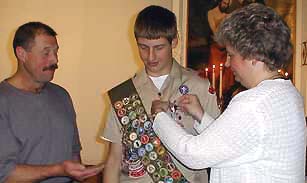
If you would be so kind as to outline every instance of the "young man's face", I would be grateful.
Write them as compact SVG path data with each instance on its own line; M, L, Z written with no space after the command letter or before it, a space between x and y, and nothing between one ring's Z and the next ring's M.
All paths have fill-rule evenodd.
M36 36L33 44L30 50L29 51L25 51L25 56L22 63L25 71L29 76L29 77L33 82L40 83L44 83L52 80L53 79L55 70L57 67L49 67L58 63L58 46L57 41L55 37L43 34L41 34Z
M153 76L159 76L168 74L171 70L172 64L172 49L176 47L177 43L177 38L173 39L172 43L170 45L169 41L166 38L162 37L158 39L152 39L152 40L140 37L136 39L139 51L140 56L142 60L143 61L148 75Z

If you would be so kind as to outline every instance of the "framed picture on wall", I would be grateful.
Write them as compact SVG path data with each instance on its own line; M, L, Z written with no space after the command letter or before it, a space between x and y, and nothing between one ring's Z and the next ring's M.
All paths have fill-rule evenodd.
M229 91L233 90L232 86L240 86L236 83L235 83L233 75L230 69L224 67L224 64L227 58L226 50L214 41L213 36L216 31L219 24L228 14L237 9L254 2L262 3L275 9L285 20L291 29L292 43L295 44L296 10L296 0L204 0L189 0L187 7L187 22L186 59L186 66L198 71L198 72L201 77L208 78L220 98ZM291 79L293 75L293 60L286 70L280 70L281 74Z

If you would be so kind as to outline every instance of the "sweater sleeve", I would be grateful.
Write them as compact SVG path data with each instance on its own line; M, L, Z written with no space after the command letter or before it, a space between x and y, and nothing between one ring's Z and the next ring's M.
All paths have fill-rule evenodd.
M240 102L233 102L222 115L218 118L206 129L199 135L195 136L188 134L165 113L159 113L155 119L153 128L161 140L174 155L188 167L197 169L217 166L222 163L238 158L249 152L254 150L260 142L261 138L260 128L258 123L261 118L260 114L256 115L252 106L248 103ZM205 122L203 119L201 123Z

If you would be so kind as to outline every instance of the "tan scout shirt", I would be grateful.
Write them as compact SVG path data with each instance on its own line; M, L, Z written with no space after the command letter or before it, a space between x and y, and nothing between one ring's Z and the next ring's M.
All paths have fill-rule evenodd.
M181 66L174 59L171 71L163 84L160 92L148 76L145 70L143 70L135 75L133 82L144 105L147 114L150 114L152 101L159 98L158 93L161 93L162 100L167 101L174 102L178 97L182 95L179 90L179 87L183 84L189 88L189 94L193 94L197 95L205 111L213 117L217 117L220 112L217 105L216 94L210 94L208 90L210 85L209 81L201 78L194 72ZM107 120L106 126L101 135L102 139L106 139L114 143L121 143L122 137L121 126L112 107ZM195 171L188 169L173 157L172 158L178 168L191 183L207 183L207 174L205 170ZM197 135L197 131L193 128L194 122L193 118L188 115L184 115L180 121L184 129L190 134ZM130 178L122 173L120 180L120 182L129 183L127 182L147 183L152 182L150 176L147 174L140 178Z

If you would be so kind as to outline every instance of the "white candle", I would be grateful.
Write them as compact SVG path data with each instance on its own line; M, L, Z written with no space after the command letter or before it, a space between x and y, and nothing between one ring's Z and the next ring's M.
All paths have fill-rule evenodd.
M208 78L208 68L206 66L205 71L205 77Z
M222 84L223 76L222 78L223 70L223 65L221 62L219 69L220 69L219 76L219 82L220 80L219 85L219 98L222 98Z
M213 65L212 68L212 86L215 90L215 65Z

